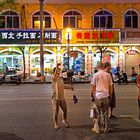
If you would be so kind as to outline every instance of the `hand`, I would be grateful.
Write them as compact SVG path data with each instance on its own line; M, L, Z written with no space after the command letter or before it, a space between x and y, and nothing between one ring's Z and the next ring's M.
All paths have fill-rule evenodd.
M94 102L95 100L93 96L92 97L91 101Z
M71 88L72 92L74 89L72 86Z
M56 67L58 67L62 64L59 63L57 63Z
M138 99L140 99L140 92L138 95Z
M107 97L110 99L108 100L112 100L112 96Z
M91 93L91 98L94 97L92 91Z

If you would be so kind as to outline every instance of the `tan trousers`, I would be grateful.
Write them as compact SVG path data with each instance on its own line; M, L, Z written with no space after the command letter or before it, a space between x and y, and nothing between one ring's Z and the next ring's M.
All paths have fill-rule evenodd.
M65 100L60 101L62 100L57 100L53 98L52 100L53 110L53 117L56 118L58 117L59 112L59 108L61 108L62 112L62 116L65 121L67 118L67 105Z
M107 98L103 98L98 100L95 100L96 108L97 106L97 111L98 113L97 118L95 122L94 127L100 131L102 131L103 128L103 132L107 132L108 130L109 120L108 115L108 111L109 103L108 96Z

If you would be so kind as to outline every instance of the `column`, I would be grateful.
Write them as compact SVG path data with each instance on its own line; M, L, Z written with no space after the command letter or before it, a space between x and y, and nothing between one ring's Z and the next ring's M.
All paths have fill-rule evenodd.
M57 46L56 59L56 63L62 63L61 48L61 46Z
M92 46L88 46L88 48L87 52L85 56L86 64L86 74L88 75L93 73L93 59Z
M24 51L25 55L25 67L26 65L25 73L29 74L30 76L30 56L29 47L25 47L25 53Z
M124 49L122 44L120 47L119 45L118 54L118 66L120 67L120 71L122 71L124 68L124 62L123 64L124 60Z

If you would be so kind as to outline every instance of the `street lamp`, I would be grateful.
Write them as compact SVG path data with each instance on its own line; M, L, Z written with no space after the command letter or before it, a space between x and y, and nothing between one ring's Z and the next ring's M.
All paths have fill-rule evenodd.
M43 48L44 40L44 36L43 23L43 8L44 0L39 0L40 2L40 68L41 76L44 76L44 52Z
M71 28L67 28L66 30L67 34L67 53L68 65L68 71L70 69L69 62L69 58L70 48L69 50L70 38Z

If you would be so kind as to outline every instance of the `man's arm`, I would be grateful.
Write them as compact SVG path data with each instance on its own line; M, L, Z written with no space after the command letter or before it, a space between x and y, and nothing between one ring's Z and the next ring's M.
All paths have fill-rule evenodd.
M94 97L96 92L96 85L92 85L91 88L91 92L90 90L91 96L92 97Z
M61 64L57 63L56 67L53 78L54 81L57 80L58 72L60 71L59 67L60 65Z
M139 89L140 87L140 73L138 76L137 74L136 84Z
M110 79L109 86L109 96L112 97L113 87L113 81L111 75L109 75Z
M109 96L112 97L113 87L113 85L109 85Z

